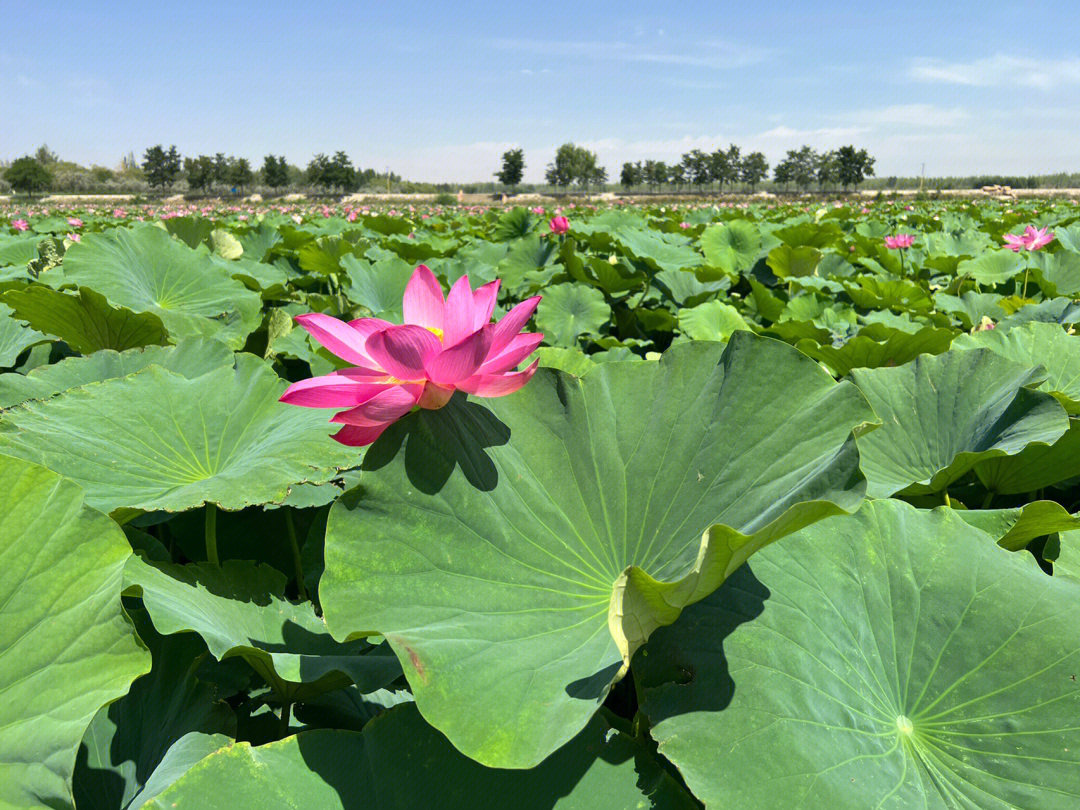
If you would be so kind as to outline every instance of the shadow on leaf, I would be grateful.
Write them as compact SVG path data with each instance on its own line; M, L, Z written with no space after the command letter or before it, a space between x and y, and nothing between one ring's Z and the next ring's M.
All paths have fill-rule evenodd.
M471 486L482 491L492 491L498 483L498 470L485 448L504 445L510 440L510 429L484 406L468 400L460 392L455 394L446 406L438 410L420 410L410 414L389 427L365 454L362 470L376 470L390 463L400 452L404 452L405 471L411 483L424 494L438 494L458 466Z

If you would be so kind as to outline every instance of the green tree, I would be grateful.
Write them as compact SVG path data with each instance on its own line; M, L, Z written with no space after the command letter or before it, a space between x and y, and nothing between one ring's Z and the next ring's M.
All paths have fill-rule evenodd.
M344 192L354 191L358 185L356 172L350 159L344 151L338 150L329 161L327 169L328 174L327 181L328 187L339 189Z
M622 167L620 175L620 183L626 189L630 189L641 185L645 177L641 162L635 163L629 162L625 162Z
M815 161L815 175L820 188L824 191L832 184L838 180L838 163L836 151L826 151L817 155Z
M215 153L213 160L214 165L213 180L213 184L224 185L228 184L229 180L230 162L224 153Z
M25 156L15 160L4 172L4 178L17 193L35 193L48 190L52 182L52 173L34 157Z
M288 166L283 155L278 157L271 154L265 157L262 169L262 179L264 184L274 189L278 189L288 185L289 181L289 175Z
M518 148L505 151L502 156L502 169L494 175L503 184L509 187L513 190L522 182L525 165L523 149Z
M727 150L717 149L708 157L710 179L718 183L719 190L723 191L725 183L733 184L739 180L740 174L740 147L732 143Z
M214 177L214 165L213 158L205 155L201 155L195 158L184 158L184 171L190 189L206 191L212 185Z
M836 172L837 178L846 191L850 185L856 187L866 178L873 176L875 159L869 155L865 149L857 149L852 145L847 145L839 148L836 152Z
M49 167L59 162L59 156L49 148L47 144L43 144L35 153L34 157L42 166Z
M181 169L180 157L174 144L167 152L160 144L147 149L144 154L142 167L144 171L147 181L151 188L160 188L171 187Z
M229 170L229 178L228 182L235 188L241 192L253 183L254 179L254 175L249 161L245 158L241 157L232 160Z
M741 161L739 167L739 179L748 186L752 193L758 184L768 176L769 165L763 153L759 151L755 151L746 155Z
M568 187L580 176L582 168L581 163L581 155L584 151L572 143L565 143L558 148L554 160L546 167L545 178L549 184L562 188Z
M308 164L306 171L306 178L309 183L314 186L325 189L329 189L332 181L332 173L330 169L330 161L324 153L317 153Z
M683 176L700 190L712 179L711 164L711 157L698 148L683 155L681 163L683 171Z
M666 165L663 161L646 160L643 167L644 181L652 190L657 191L668 182L668 169Z

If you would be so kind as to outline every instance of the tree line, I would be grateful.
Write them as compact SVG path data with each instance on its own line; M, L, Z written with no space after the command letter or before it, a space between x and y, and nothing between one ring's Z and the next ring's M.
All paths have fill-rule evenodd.
M755 151L744 154L738 145L732 144L726 149L719 148L710 153L697 148L682 155L680 160L671 164L656 160L623 163L618 182L627 190L644 187L654 191L669 189L680 191L691 187L699 191L715 189L722 192L726 187L741 183L752 191L769 176L769 164L763 152ZM790 151L773 169L773 182L786 189L791 185L805 191L817 184L820 189L834 188L838 184L845 189L856 187L873 174L874 159L864 150L849 145L819 153L809 146ZM546 166L545 177L550 185L564 189L575 185L586 191L591 186L607 183L607 171L600 165L594 152L570 142L559 146L553 161ZM515 148L504 153L502 167L494 176L512 190L521 183L525 166L523 149Z
M222 153L184 158L182 166L175 145L166 150L160 144L146 149L141 166L151 188L169 188L183 174L192 190L209 191L216 187L223 186L240 193L257 182L277 191L304 179L309 185L328 191L349 193L373 182L377 176L376 170L356 168L347 154L340 150L330 157L322 153L316 154L303 172L287 163L284 156L266 155L260 169L254 170L247 158L228 156Z

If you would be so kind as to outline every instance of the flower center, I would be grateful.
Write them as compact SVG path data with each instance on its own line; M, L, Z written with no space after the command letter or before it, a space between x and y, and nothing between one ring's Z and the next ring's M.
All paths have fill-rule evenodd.
M444 337L444 333L441 328L433 327L424 327L431 332L442 342Z

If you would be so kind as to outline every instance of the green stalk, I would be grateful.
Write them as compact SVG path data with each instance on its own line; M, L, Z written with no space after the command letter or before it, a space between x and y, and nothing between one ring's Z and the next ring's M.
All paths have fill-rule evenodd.
M281 708L279 723L279 734L281 738L288 736L292 702L290 701L283 701Z
M284 510L288 537L292 554L295 574L299 596L302 601L308 601L308 596L305 585L302 564L291 508L285 506Z
M986 496L982 504L982 509L989 509L992 502L994 495L993 491L988 491Z
M216 530L216 521L217 509L215 504L207 502L205 512L205 539L207 560L214 565L219 565Z

